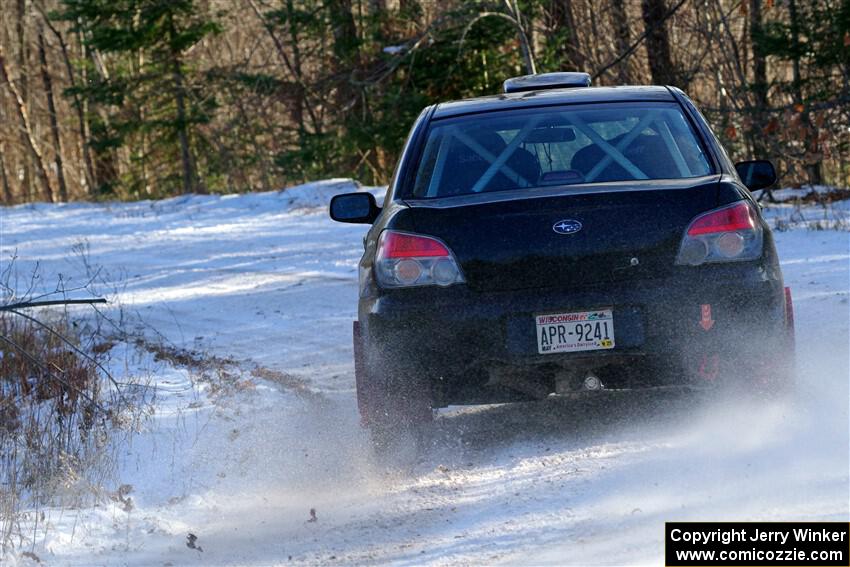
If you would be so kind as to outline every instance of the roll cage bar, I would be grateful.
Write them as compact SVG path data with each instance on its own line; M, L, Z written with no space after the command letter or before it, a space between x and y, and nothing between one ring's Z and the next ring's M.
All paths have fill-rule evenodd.
M648 126L654 126L670 154L679 173L684 177L692 176L692 173L667 123L660 119L661 110L651 109L616 145L612 145L575 113L558 112L559 116L590 139L605 155L584 177L584 182L592 182L614 161L637 180L649 179L648 175L624 155L625 151ZM490 164L471 189L471 193L480 193L497 173L501 173L525 187L530 187L533 183L518 173L508 165L507 161L526 140L545 115L540 114L532 117L497 156L455 126L448 127L446 134L447 138L440 143L435 167L426 194L429 198L435 196L440 185L451 140L455 139L476 153Z

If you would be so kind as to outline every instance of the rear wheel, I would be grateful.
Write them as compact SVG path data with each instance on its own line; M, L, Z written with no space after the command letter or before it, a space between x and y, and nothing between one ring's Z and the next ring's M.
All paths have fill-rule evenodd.
M736 378L739 383L745 385L747 390L757 396L763 396L781 398L791 394L794 387L796 370L795 349L793 333L787 328L774 329L773 333L764 335L760 340L753 341L751 348L744 349L744 352L738 355L742 363L737 365L741 374Z
M784 329L778 329L771 335L765 334L759 337L748 335L749 341L719 345L704 352L695 352L683 361L692 383L715 389L721 394L768 396L782 396L788 394L793 390L795 379L795 358L793 337Z
M409 455L414 456L425 440L428 428L433 419L430 390L415 367L398 363L370 348L360 330L359 323L355 322L354 333L355 373L358 407L362 424L368 429L375 453L380 458L406 461Z
M782 337L765 350L761 355L759 360L754 369L753 375L754 381L753 388L757 393L780 397L788 395L793 391L795 380L795 358L793 342L786 337Z
M755 373L757 391L770 395L783 396L790 395L794 388L796 376L795 334L794 315L793 305L790 288L784 288L785 308L784 329L766 341L766 347Z

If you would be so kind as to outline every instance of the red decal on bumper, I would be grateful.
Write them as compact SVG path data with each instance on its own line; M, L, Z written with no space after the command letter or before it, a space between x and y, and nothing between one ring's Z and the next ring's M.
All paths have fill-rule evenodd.
M712 317L712 312L710 304L701 304L701 315L700 326L706 331L710 330L713 326L715 322Z

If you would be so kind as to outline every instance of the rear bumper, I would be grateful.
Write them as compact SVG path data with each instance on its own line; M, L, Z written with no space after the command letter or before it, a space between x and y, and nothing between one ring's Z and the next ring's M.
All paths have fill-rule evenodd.
M773 338L782 334L786 324L786 303L781 275L751 265L710 266L700 274L688 273L658 281L618 282L579 289L555 289L476 293L462 286L401 290L360 299L360 318L364 340L386 362L409 369L411 374L437 385L442 403L461 403L492 382L494 370L536 369L553 377L541 387L551 387L556 376L611 367L642 370L635 374L643 386L711 379L719 358L741 360L764 348ZM599 308L613 308L615 349L576 353L538 354L534 315L590 310ZM618 372L618 377L630 382L623 387L633 387L635 377L628 372ZM710 306L711 323L705 323L705 306ZM650 367L666 372L647 372Z

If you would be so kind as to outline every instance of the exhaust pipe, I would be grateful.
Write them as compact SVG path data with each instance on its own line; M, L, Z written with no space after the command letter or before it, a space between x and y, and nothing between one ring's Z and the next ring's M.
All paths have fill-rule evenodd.
M583 389L588 390L594 391L604 389L604 386L600 379L594 374L590 373L585 378L583 382Z
M556 376L555 387L555 393L558 395L569 395L581 391L596 391L603 390L604 386L601 380L593 372L585 371L574 371L566 371ZM588 372L583 377L584 372Z

